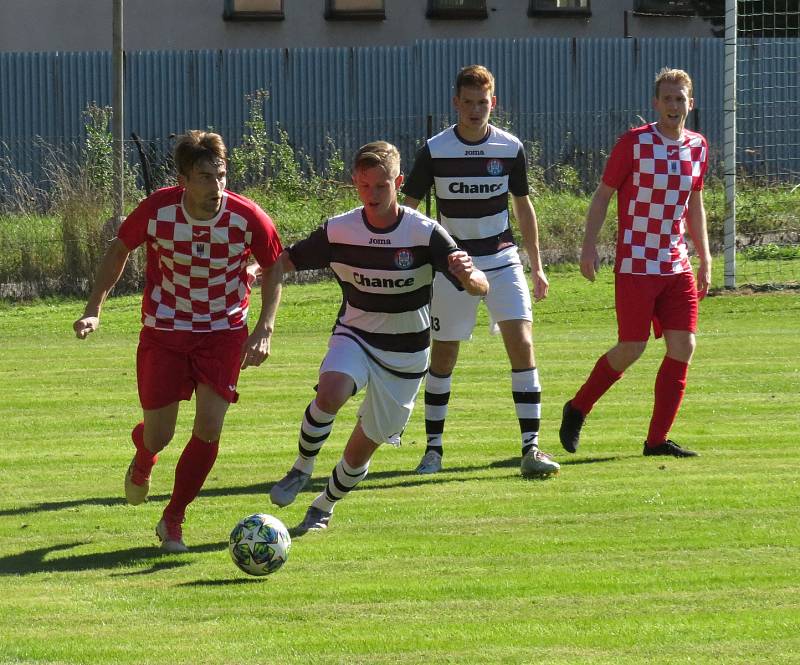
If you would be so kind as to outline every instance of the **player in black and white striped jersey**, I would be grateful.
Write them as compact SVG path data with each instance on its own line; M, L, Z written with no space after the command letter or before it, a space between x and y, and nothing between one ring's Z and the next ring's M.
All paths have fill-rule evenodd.
M407 206L415 208L433 185L435 191L440 221L461 247L473 257L476 266L485 272L492 288L485 300L491 319L493 332L500 330L511 365L511 389L521 432L521 473L526 476L547 476L558 472L560 465L538 447L541 406L541 391L532 338L532 300L509 222L509 194L530 263L535 301L546 298L549 286L540 258L536 215L528 195L526 158L521 141L513 135L489 124L489 117L496 104L493 74L480 64L463 68L456 77L454 103L459 122L429 139L419 152L403 189ZM442 436L449 403L452 375L458 356L460 342L471 339L480 299L455 291L437 276L432 303L432 337L431 362L425 393L426 452L416 469L417 473L435 473L441 470L443 450Z
M317 393L304 413L298 444L299 454L291 470L269 491L272 502L282 507L291 503L310 478L317 454L331 431L336 414L349 398L365 387L365 396L358 412L358 421L324 491L312 503L296 533L326 528L335 505L366 476L370 459L381 443L398 445L428 366L430 333L430 298L435 271L445 276L457 291L463 290L480 297L490 290L485 275L474 267L470 255L459 249L444 228L415 210L398 205L397 192L403 180L400 170L400 154L394 146L381 141L363 145L354 158L353 179L363 206L330 219L307 238L289 247L282 255L283 271L331 267L342 289L343 300L320 371Z

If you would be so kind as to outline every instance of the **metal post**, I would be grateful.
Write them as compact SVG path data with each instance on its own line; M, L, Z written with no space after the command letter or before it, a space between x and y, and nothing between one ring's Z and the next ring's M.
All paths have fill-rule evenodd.
M736 287L736 114L737 60L737 0L726 0L725 13L725 45L724 88L724 171L725 193L724 247L724 287L732 289Z
M425 215L430 218L431 208L431 194L429 189L425 197ZM432 115L428 113L427 117L426 128L426 140L432 136Z
M113 182L114 216L118 223L122 221L124 204L124 93L124 67L123 32L123 0L114 0L113 7L113 35L112 58L113 80L113 110L112 123L113 145Z

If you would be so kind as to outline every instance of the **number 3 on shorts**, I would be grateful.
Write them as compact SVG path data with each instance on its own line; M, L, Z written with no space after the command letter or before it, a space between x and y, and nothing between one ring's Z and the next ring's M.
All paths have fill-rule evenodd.
M431 322L431 327L434 331L438 331L440 330L440 326L439 319L438 317L432 317Z

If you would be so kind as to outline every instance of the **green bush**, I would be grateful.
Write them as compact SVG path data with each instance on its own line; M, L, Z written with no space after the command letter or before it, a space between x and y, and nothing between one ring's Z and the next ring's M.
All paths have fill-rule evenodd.
M782 246L772 243L764 245L759 245L746 248L742 250L742 255L747 259L754 261L779 260L789 260L800 259L800 246L792 245L786 246Z
M49 285L42 293L55 289L63 293L87 288L115 227L111 219L113 176L111 156L110 109L92 104L85 113L87 139L80 151L79 164L52 148L46 173L52 189L46 210L25 209L24 201L35 207L33 195L23 175L20 179L22 195L13 211L0 218L0 285L23 281ZM229 152L230 187L254 200L273 217L285 246L303 238L331 216L360 205L351 184L340 152L330 138L326 139L326 162L315 168L307 156L293 147L289 134L281 127L276 128L276 141L269 137L263 109L269 91L259 90L247 96L248 112L243 141ZM567 155L563 164L543 165L538 144L525 144L530 158L528 180L539 223L540 248L545 265L578 261L583 235L584 222L592 193L577 168L575 155ZM774 237L795 237L800 229L798 190L771 188L743 181L737 195L738 237L761 246L744 250L747 259L797 258L798 247L780 245ZM709 177L704 195L712 252L721 251L724 234L724 189L721 180ZM616 229L616 199L612 201L600 238L601 254L606 260L613 257ZM141 287L142 253L137 251L117 292L133 291ZM128 211L144 194L135 188L136 171L127 172L125 187ZM430 215L436 217L435 198Z
M314 192L304 195L293 192L288 193L272 187L255 187L245 190L244 194L258 203L274 220L281 236L284 245L288 245L306 236L331 216L358 206L359 202L354 189L343 184L338 187L324 192Z
M265 179L271 142L268 137L263 105L270 95L267 90L258 90L246 97L248 108L248 118L245 122L245 130L241 145L231 149L229 156L229 178L231 182L242 186L246 186L261 182Z
M77 160L64 150L42 143L45 176L50 187L46 196L28 197L31 206L20 213L8 213L0 218L0 284L15 284L9 293L72 293L84 291L91 281L108 241L114 236L113 209L113 144L110 126L112 115L110 108L90 104L84 113L86 140L80 147ZM133 257L119 290L138 288L141 278L137 257ZM130 169L126 171L124 187L129 203L138 201L143 194L136 188L136 169ZM26 176L18 176L18 181L23 182Z

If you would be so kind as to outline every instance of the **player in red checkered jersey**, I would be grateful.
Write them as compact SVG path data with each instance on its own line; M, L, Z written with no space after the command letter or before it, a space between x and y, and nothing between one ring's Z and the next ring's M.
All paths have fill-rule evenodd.
M694 352L698 302L708 290L711 274L711 262L702 192L709 150L704 136L684 128L687 117L694 105L692 79L682 70L664 68L656 78L653 105L658 117L657 122L630 130L620 138L613 149L589 208L581 257L581 273L592 282L599 266L597 240L612 195L617 192L618 212L618 235L615 266L615 297L618 326L618 343L600 358L576 395L564 405L560 434L562 445L569 452L576 452L584 419L598 400L643 353L649 338L651 321L656 339L663 334L667 350L656 378L654 406L643 454L684 457L697 455L667 438L684 396L689 363ZM695 281L684 235L688 231L700 261Z
M136 450L125 477L125 492L129 504L141 504L149 493L151 471L159 452L165 448L174 435L180 401L196 397L193 433L177 464L172 495L155 530L163 549L172 552L188 551L182 539L182 524L187 506L196 498L216 459L224 419L230 403L238 400L236 389L240 369L261 364L268 357L275 316L280 299L282 272L277 261L283 247L271 218L253 202L226 189L226 147L218 134L193 130L178 139L174 153L179 185L158 190L146 199L125 219L102 261L83 315L72 326L80 340L98 328L103 303L122 273L130 252L145 244L147 260L142 308L142 326L137 354L137 383L144 418L131 431ZM253 256L263 270L260 317L248 335L247 316L254 271L248 267Z

